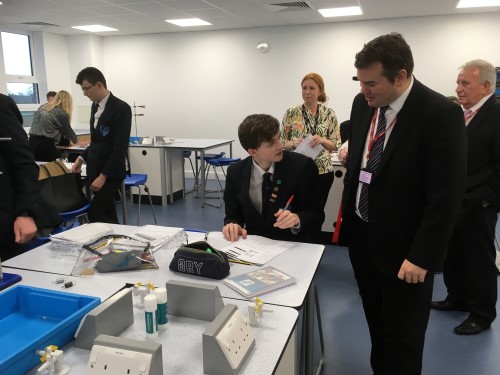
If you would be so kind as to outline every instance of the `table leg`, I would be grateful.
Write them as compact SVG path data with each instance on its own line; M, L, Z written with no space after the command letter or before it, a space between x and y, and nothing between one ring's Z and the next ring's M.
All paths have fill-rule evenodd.
M205 183L206 185L205 176L205 166L204 153L204 149L200 150L200 163L201 187L201 207L203 208L205 205L205 200L204 202L205 196Z
M121 198L122 204L122 217L123 223L121 224L126 225L127 223L127 208L126 195L124 182L122 181L121 187L121 191L122 199Z

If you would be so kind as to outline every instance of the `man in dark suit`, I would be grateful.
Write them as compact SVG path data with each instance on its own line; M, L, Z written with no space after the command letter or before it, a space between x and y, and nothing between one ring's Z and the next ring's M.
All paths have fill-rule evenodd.
M33 154L28 142L26 133L22 126L22 116L17 106L10 97L0 94L0 185L1 189L0 200L0 260L6 260L23 252L20 244L28 242L36 234L37 228L33 218L35 217L34 209L38 196L38 168L34 160Z
M90 190L94 194L88 214L90 222L118 223L118 219L114 199L115 193L120 186L126 175L126 169L125 162L130 136L132 113L129 105L116 97L107 89L106 81L102 73L94 67L86 67L77 76L76 83L80 85L84 94L93 102L90 121L91 142L89 146L75 162L72 168L73 172L80 172L83 162L87 162L87 173L90 183Z
M224 221L223 234L227 240L236 241L239 237L246 238L247 234L264 236L272 239L305 242L317 242L324 216L318 193L318 170L313 160L303 155L283 150L279 137L279 120L269 115L249 115L240 125L238 131L240 143L250 156L228 167L224 197L226 215Z
M476 334L488 329L496 316L497 286L497 271L495 263L496 253L494 243L497 214L500 209L500 103L495 96L496 71L493 65L483 60L473 60L463 65L458 75L456 92L464 110L468 141L467 168L467 185L461 213L453 233L444 266L443 275L448 294L445 300L432 302L432 308L439 310L461 310L470 312L468 318L454 329L455 334L469 335Z
M412 76L414 64L411 49L400 34L393 33L381 36L367 43L354 59L361 93L355 97L350 115L349 152L343 197L343 221L341 235L349 244L349 255L360 292L372 342L371 363L375 375L412 375L421 373L424 341L429 316L433 285L433 273L441 267L452 229L457 217L465 186L466 164L466 139L464 121L460 107L423 85Z

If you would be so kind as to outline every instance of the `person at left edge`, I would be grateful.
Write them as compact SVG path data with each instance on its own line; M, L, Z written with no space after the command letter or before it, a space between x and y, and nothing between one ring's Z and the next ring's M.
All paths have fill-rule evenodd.
M300 242L316 242L324 217L321 201L318 197L318 170L313 160L303 155L283 150L279 135L279 121L272 116L263 114L254 114L246 117L238 129L238 136L241 144L250 156L228 167L224 194L225 210L223 233L225 238L231 241L237 241L239 237L246 238L247 234L264 236L273 239ZM263 176L265 172L271 173L271 192L269 197L262 197ZM293 194L293 199L288 210L284 210L287 202Z
M93 194L91 205L88 214L90 222L118 223L118 219L114 199L115 193L120 186L126 175L126 168L125 163L131 128L132 111L129 105L112 94L108 89L103 73L94 67L88 67L79 72L75 82L80 85L84 95L88 97L93 103L91 109L90 125L91 143L71 167L73 172L81 172L81 166L85 161L87 165L87 173L90 183L90 189Z
M22 253L21 244L29 241L36 234L37 228L34 220L35 214L34 209L39 195L38 188L38 169L28 142L26 133L22 126L22 116L17 106L10 97L0 94L0 137L5 139L0 141L0 185L1 189L0 200L0 259L4 261Z

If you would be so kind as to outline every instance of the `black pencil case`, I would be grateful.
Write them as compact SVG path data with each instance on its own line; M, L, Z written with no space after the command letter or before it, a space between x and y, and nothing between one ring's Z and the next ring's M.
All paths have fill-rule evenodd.
M229 273L230 268L228 258L226 254L216 249L205 241L201 241L190 244L181 246L175 253L169 267L171 271L214 279L224 279Z

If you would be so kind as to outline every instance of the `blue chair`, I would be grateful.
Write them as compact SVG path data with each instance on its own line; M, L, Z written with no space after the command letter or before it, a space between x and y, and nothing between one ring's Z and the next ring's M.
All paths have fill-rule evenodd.
M141 200L141 185L148 196L154 219L154 223L157 224L157 221L153 206L151 197L149 191L149 189L146 184L147 178L147 174L130 174L132 175L127 175L124 181L124 186L129 188L132 196L132 187L137 187L139 192L138 197L137 225L139 225L140 220Z
M206 172L207 178L211 167L212 168L217 181L220 188L214 191L205 191L208 192L217 192L219 196L215 197L205 196L206 199L215 198L219 198L219 205L215 205L205 201L204 203L211 206L219 208L222 207L223 202L223 198L222 193L224 189L221 182L217 172L217 166L221 169L225 179L226 175L224 168L232 164L241 160L241 158L229 158L222 157L218 158L211 158L206 161L208 165Z
M217 154L209 153L205 153L203 159L205 163L205 165L209 163L207 162L210 160L221 158L225 156L225 152L222 152ZM206 192L206 186L201 186L199 182L199 175L201 172L201 164L197 171L195 178L195 182L193 187L193 191L197 191L201 188L205 189ZM209 167L205 167L205 185L206 185L207 180L208 176L208 171ZM196 158L197 160L201 160L201 156L197 154ZM200 196L194 196L197 198Z
M63 221L58 227L54 228L48 236L38 237L35 238L24 246L24 250L30 250L42 245L50 241L50 235L54 235L68 230L89 222L87 214L91 203L87 203L79 209L73 211L61 212L58 214Z

